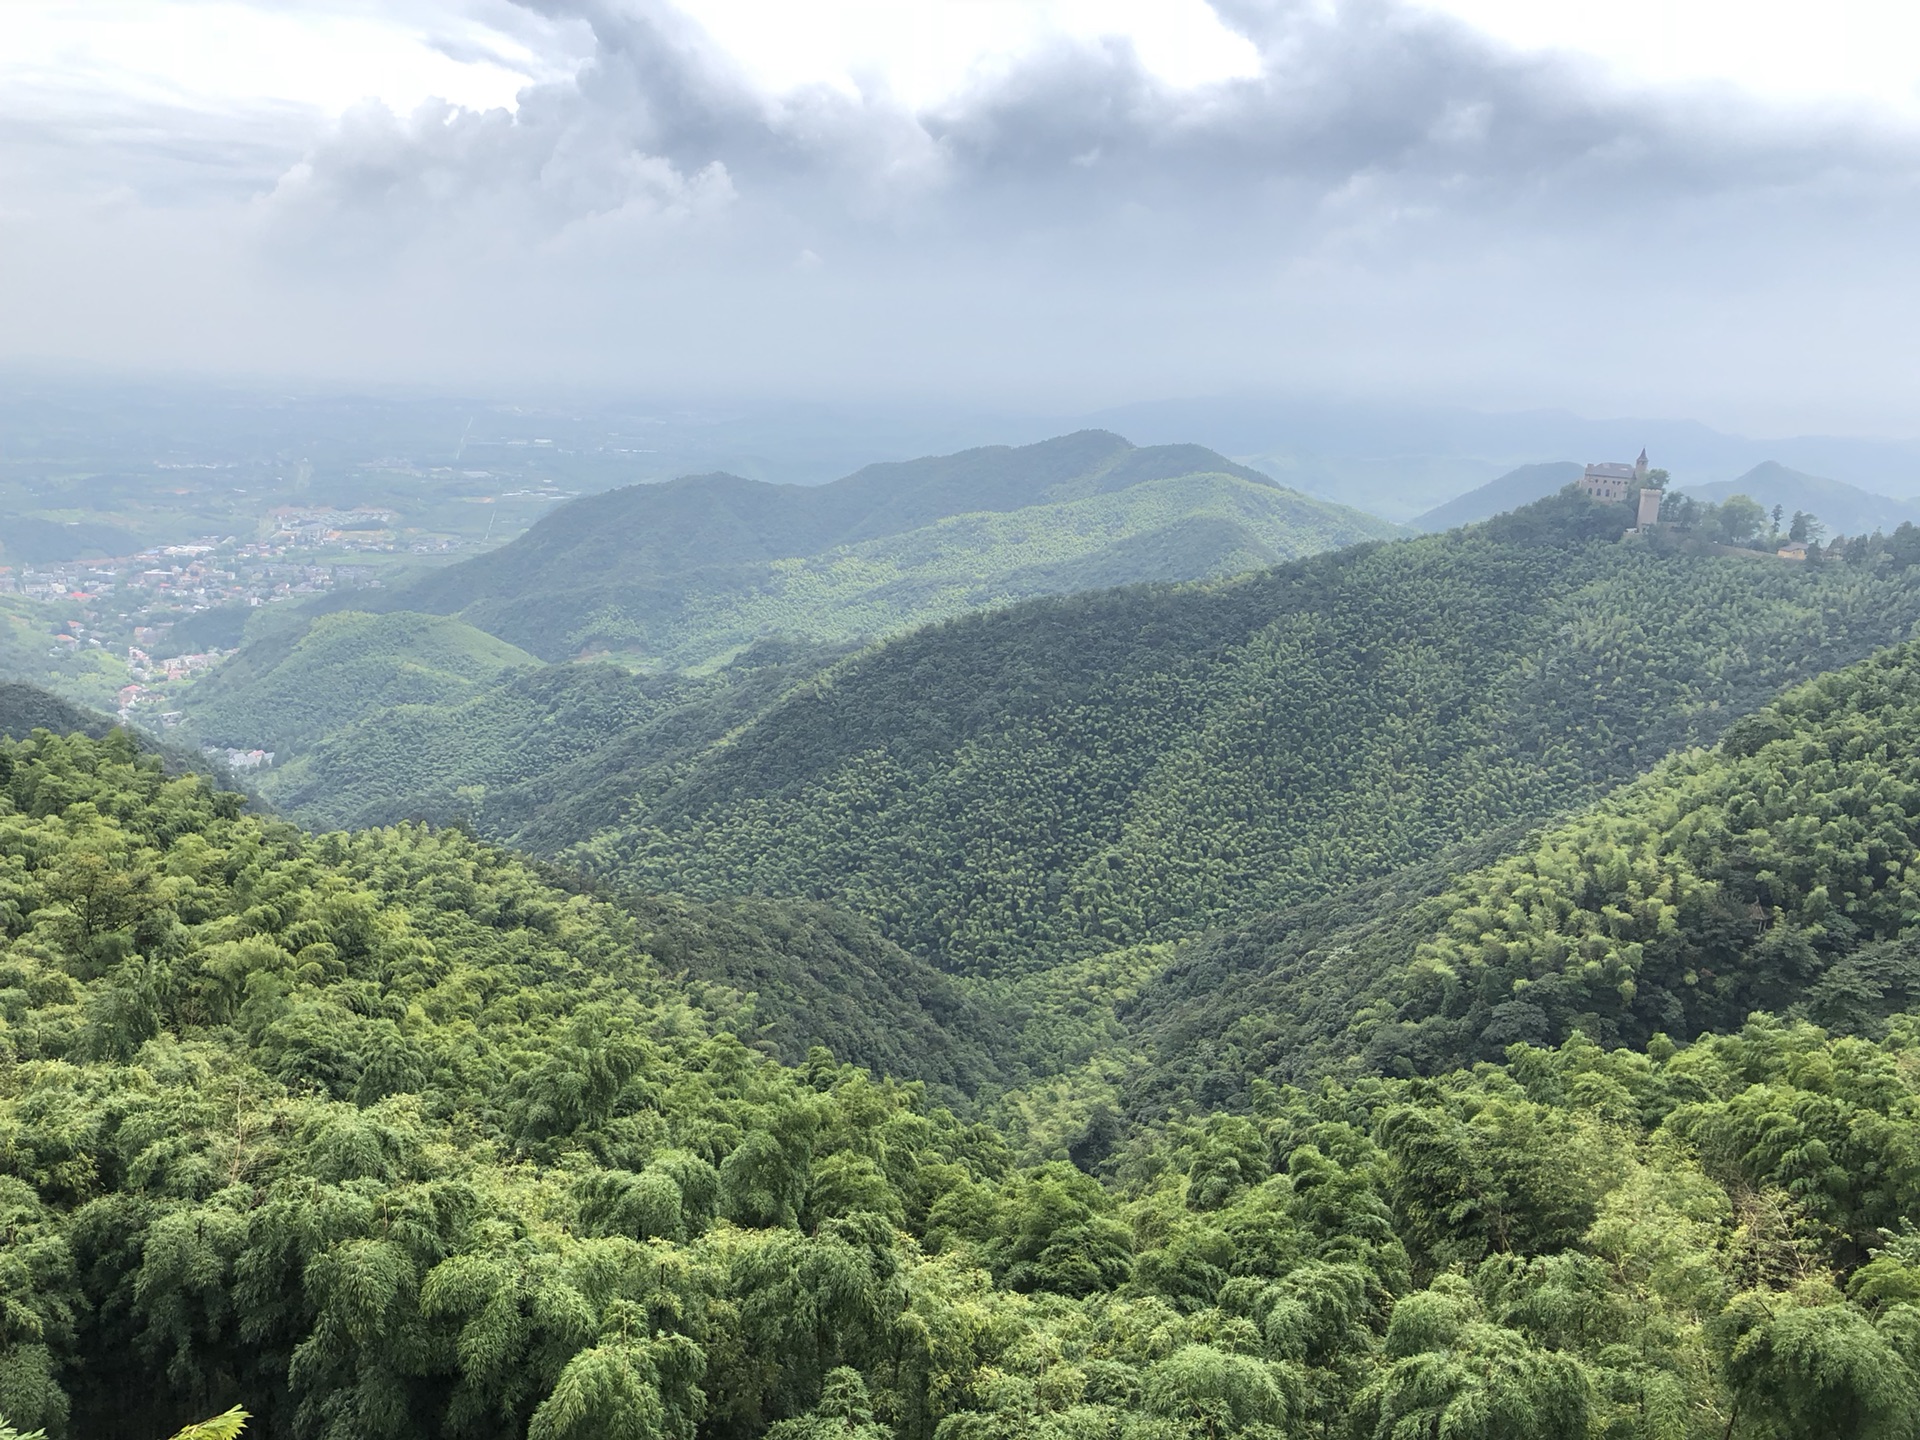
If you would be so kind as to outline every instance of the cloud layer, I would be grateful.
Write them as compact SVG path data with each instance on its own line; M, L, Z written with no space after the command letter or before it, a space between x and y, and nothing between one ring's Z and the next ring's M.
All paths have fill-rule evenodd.
M529 380L737 394L938 394L1061 405L1270 386L1429 396L1495 407L1541 403L1700 412L1763 430L1824 423L1911 430L1917 299L1908 278L1920 140L1891 115L1771 104L1730 91L1626 89L1571 57L1512 53L1448 18L1386 0L1216 0L1216 11L1259 51L1259 75L1181 89L1155 77L1123 41L1059 41L918 110L877 83L766 93L684 13L660 0L527 0L525 32L580 51L577 73L528 86L513 112L429 103L404 116L367 103L335 119L177 111L0 120L0 156L17 200L0 212L0 243L16 261L0 284L0 313L15 351L454 383Z

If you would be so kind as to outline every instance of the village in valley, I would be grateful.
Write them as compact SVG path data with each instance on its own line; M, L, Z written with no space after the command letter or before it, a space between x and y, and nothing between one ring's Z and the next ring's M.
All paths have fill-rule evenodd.
M259 539L211 536L189 543L153 546L129 556L0 566L0 604L15 623L43 634L46 659L62 668L83 666L95 676L116 677L113 708L121 720L161 731L179 722L175 701L182 687L230 654L251 611L276 602L310 597L341 588L377 587L392 564L405 558L438 556L462 548L455 538L406 536L396 528L395 512L382 509L284 506L270 513L270 533ZM235 752L217 756L239 771L270 766L274 756L266 751Z

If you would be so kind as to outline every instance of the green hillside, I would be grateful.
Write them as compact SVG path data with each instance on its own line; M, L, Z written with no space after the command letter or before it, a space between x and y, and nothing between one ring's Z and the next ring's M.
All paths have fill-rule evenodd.
M409 819L467 823L536 850L551 851L620 819L634 803L663 792L701 753L844 652L764 641L705 677L635 675L609 663L554 666L515 671L450 703L371 706L365 714L309 742L290 761L260 775L259 787L279 808L318 828L360 826Z
M1920 1253L1908 1219L1920 1206L1920 1035L1906 1018L1872 1041L1763 1018L1694 1045L1510 1047L1502 1062L1413 1081L1366 1077L1305 1091L1255 1085L1248 1114L1190 1112L1158 1126L1084 1136L1076 1165L1017 1166L1002 1135L815 1050L793 1068L744 1043L670 971L695 948L746 974L760 945L792 942L762 906L706 922L673 904L642 918L548 886L523 864L457 833L410 827L315 839L144 759L119 735L0 744L0 1424L83 1440L166 1435L189 1420L244 1407L248 1437L530 1440L1287 1440L1297 1436L1487 1440L1777 1440L1912 1436L1920 1394ZM1851 794L1874 743L1906 738L1904 723L1840 742L1850 724L1909 705L1908 656L1848 698L1845 681L1725 752L1805 767L1816 744L1784 734L1801 712L1851 775L1802 793ZM1824 865L1817 831L1789 826L1772 864ZM803 943L832 944L821 913Z
M17 740L27 739L34 730L43 728L60 734L83 732L98 737L111 728L113 722L106 717L88 712L44 690L21 683L0 681L0 736Z
M872 917L912 952L974 974L1019 970L1270 911L1427 858L1460 841L1580 803L1673 750L1702 742L1788 685L1904 637L1920 615L1920 572L1879 561L1812 565L1621 540L1622 513L1570 494L1467 531L1321 556L1228 583L1049 600L923 630L846 663L742 730L666 794L571 853L582 863L649 888L825 897Z
M469 820L539 848L559 848L622 818L638 793L656 791L687 754L748 720L796 679L872 637L1042 594L1243 573L1295 555L1392 533L1394 526L1293 493L1198 446L1135 447L1101 431L1017 449L996 448L867 469L832 485L802 488L708 476L597 495L559 508L512 545L393 590L357 590L299 611L254 612L239 653L182 697L191 732L203 742L273 749L281 767L258 782L273 801L312 824L366 824L411 817ZM534 653L562 659L606 649L663 674L658 680L625 679L606 667L533 676Z
M1800 1008L1821 1023L1851 1031L1884 1030L1886 1017L1920 1002L1920 647L1909 644L1813 682L1731 728L1715 749L1676 757L1567 826L1554 829L1518 855L1463 880L1443 897L1443 920L1421 944L1400 987L1405 998L1396 1021L1409 1048L1451 1059L1517 1039L1544 1040L1580 1028L1602 1043L1640 1045L1658 1031L1682 1036L1735 1028L1749 1011ZM1375 1050L1391 1049L1402 1037L1371 1038Z
M57 693L73 703L96 710L114 710L118 689L127 682L127 669L113 653L98 645L61 646L53 638L82 614L78 603L38 600L16 595L0 595L0 678Z
M703 1001L733 1030L788 1064L802 1064L815 1045L877 1073L923 1082L946 1104L998 1090L1026 1076L1017 1036L1001 1015L962 985L879 936L868 921L817 903L755 899L703 903L668 897L628 895L621 906L638 921L637 941L665 973L695 983Z
M670 668L698 667L767 635L794 635L825 642L850 642L1033 596L1143 582L1205 578L1262 569L1286 558L1388 534L1390 527L1260 481L1227 474L1203 474L1143 482L1115 492L1001 513L966 513L894 535L773 562L755 576L698 574L689 578L669 611L645 615L628 612L617 599L570 635L569 644L610 647ZM505 600L484 600L461 612L477 624L505 632L517 625Z
M405 612L375 615L352 611L319 616L308 623L281 627L246 648L193 687L188 712L193 733L201 740L224 745L288 749L306 746L382 708L398 706L452 706L472 698L513 671L538 667L535 657L456 619Z
M872 466L831 485L783 487L716 474L622 489L562 505L509 545L361 603L458 616L552 661L610 649L654 667L693 667L722 659L767 634L832 642L893 632L967 609L1060 589L1214 575L1395 532L1386 522L1302 495L1198 446L1135 447L1107 432L1090 431L1020 448L990 447L949 456Z
M1133 1087L1132 1104L1149 1111L1193 1102L1246 1105L1259 1082L1362 1069L1410 1074L1498 1054L1512 1041L1559 1043L1575 1029L1604 1044L1643 1047L1658 1033L1678 1039L1737 1027L1751 1010L1788 1011L1848 1033L1886 1034L1889 1016L1920 1006L1920 905L1909 880L1920 830L1920 648L1911 642L1809 683L1734 725L1715 748L1688 750L1540 836L1499 835L1477 849L1196 942L1145 988L1128 1013L1132 1042L1154 1058Z

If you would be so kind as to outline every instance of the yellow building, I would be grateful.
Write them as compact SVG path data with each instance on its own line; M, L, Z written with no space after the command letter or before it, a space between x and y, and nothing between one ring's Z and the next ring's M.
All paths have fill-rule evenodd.
M1628 498L1630 491L1645 484L1648 474L1648 459L1644 447L1634 464L1605 462L1588 464L1578 485L1583 492L1604 503L1622 503Z

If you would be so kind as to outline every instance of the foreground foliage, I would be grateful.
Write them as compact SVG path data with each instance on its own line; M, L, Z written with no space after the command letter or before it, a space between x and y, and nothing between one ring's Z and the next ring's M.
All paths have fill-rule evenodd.
M1583 1035L1427 1080L1360 1079L1307 1091L1254 1085L1248 1113L1179 1116L1118 1146L1102 1180L1066 1163L1019 1169L1001 1136L817 1051L790 1068L719 1030L645 951L636 921L458 833L409 828L312 838L137 755L127 741L41 735L0 752L0 1209L0 1417L57 1435L161 1434L233 1404L253 1413L247 1434L328 1437L1056 1437L1723 1437L1914 1434L1920 1298L1920 1031L1898 1019L1876 1041L1760 1018L1723 1037L1607 1051Z

